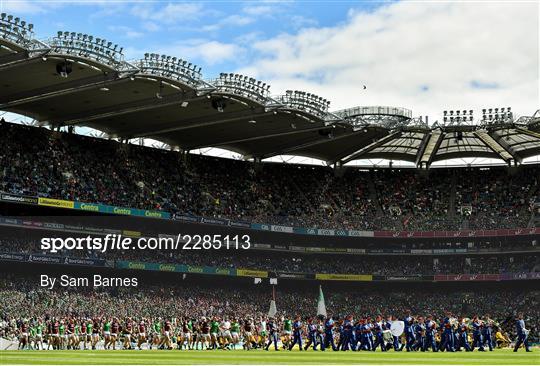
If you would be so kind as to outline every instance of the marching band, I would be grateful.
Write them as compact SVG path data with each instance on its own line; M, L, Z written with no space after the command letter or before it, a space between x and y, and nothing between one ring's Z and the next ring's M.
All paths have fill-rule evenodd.
M311 317L303 318L299 315L291 319L287 317L234 318L218 317L193 319L186 317L167 319L157 318L123 319L103 317L87 318L51 318L24 320L14 329L19 341L18 348L39 350L50 349L139 349L218 350L244 349L248 350L257 349L292 350L297 346L300 351L312 350L355 351L386 351L427 352L489 351L512 345L509 337L504 334L500 325L489 316L457 319L449 311L438 323L431 314L425 317L408 314L400 320L393 316L362 317L356 320L350 315L343 317ZM517 338L514 345L514 353L522 346L529 352L528 334L522 314L518 314L516 321Z

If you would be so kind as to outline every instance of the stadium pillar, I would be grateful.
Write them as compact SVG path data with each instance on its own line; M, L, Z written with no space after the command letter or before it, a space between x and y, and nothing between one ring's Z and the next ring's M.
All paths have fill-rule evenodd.
M336 162L334 165L333 170L335 178L336 177L341 177L344 175L346 168L340 163L342 162Z
M260 157L254 157L253 160L254 164L253 165L255 172L261 172L263 169L263 165Z

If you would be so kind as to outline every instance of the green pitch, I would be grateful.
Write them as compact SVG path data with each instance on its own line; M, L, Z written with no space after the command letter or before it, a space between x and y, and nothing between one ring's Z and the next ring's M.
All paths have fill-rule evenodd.
M508 349L491 352L453 353L387 352L315 352L311 351L303 352L272 351L266 352L261 350L245 351L241 350L233 351L132 351L0 351L0 365L17 364L36 364L59 365L75 364L84 365L115 365L204 364L333 364L407 364L428 365L432 364L443 365L540 365L540 351L536 349L530 353L522 351L515 353Z

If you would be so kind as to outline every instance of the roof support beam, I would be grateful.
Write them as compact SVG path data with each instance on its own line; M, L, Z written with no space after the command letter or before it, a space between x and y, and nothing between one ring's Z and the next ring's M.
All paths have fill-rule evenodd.
M316 126L318 127L305 128L303 129L291 130L269 134L255 136L241 139L231 140L224 140L210 144L203 145L192 147L191 149L206 147L213 147L232 144L247 142L262 140L269 138L288 136L308 132L317 131L323 129L327 129L329 126ZM279 152L277 153L273 153L265 154L258 156L262 159L267 158L267 157L280 154ZM295 145L292 149L297 149L301 147ZM324 140L328 142L328 139ZM319 140L316 141L319 142Z
M225 123L254 118L265 116L270 114L272 112L267 112L264 107L259 107L255 108L252 108L235 112L222 113L216 112L216 117L205 116L187 120L182 120L175 122L170 122L175 126L155 131L137 132L128 138L147 137L151 137L153 138L163 134L201 127L205 127Z
M303 149L315 146L329 142L335 141L355 135L363 133L362 131L356 131L352 132L348 132L333 138L324 137L320 137L308 142L298 145L293 146L263 154L261 157L263 159L269 158L278 155L282 155L294 152ZM315 130L321 129L328 128L326 127L322 127Z
M14 52L1 56L0 57L0 68L5 65L7 65L19 62L26 60L28 56L26 52Z
M503 160L509 165L510 165L518 159L513 155L502 146L494 139L487 132L479 130L474 132L475 136L479 138L482 141Z
M540 133L532 131L527 129L517 127L516 130L529 136L534 137L538 139L540 139Z
M402 132L400 131L396 131L380 139L361 149L341 159L341 164L343 165L362 156L383 145L392 140L401 136ZM335 162L330 162L333 163Z
M129 78L125 78L119 79L116 73L106 73L90 77L71 81L46 87L15 95L6 96L0 100L0 109L5 109L30 103L40 101L46 99L89 90L119 82L129 80Z
M443 139L443 134L440 130L436 130L429 134L425 135L430 137L422 143L423 150L419 151L419 154L416 161L416 166L420 168L429 168L438 149Z
M13 61L5 63L0 65L0 72L4 72L8 70L33 63L39 62L43 62L41 53L40 55L28 58L28 55L25 54L20 57L15 58ZM43 52L44 55L47 52Z
M519 156L517 152L516 147L520 146L521 144L530 143L530 141L525 141L516 143L511 145L506 141L505 137L497 135L492 132L490 135L493 139L499 143L502 147L512 155L514 160L519 163L521 163L523 159L523 158Z
M145 99L105 108L97 110L93 110L94 114L89 115L87 111L78 114L65 117L51 122L55 125L61 126L82 124L101 119L150 110L166 106L178 104L184 101L192 101L205 98L202 96L197 96L195 91L188 92L181 92L164 95L161 100L154 97Z

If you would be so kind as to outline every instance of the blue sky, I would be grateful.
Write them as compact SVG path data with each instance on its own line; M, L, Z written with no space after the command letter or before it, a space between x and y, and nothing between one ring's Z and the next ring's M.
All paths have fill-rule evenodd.
M73 31L91 34L110 40L124 47L127 59L139 58L145 51L156 52L188 49L187 55L175 55L187 58L203 67L204 75L211 76L223 71L231 71L248 64L256 57L248 47L242 48L242 52L231 53L227 45L232 44L236 46L272 38L285 33L293 33L305 28L313 27L317 28L330 27L345 22L350 11L357 10L369 11L386 3L371 1L334 1L330 2L314 1L173 1L54 1L2 0L3 11L24 15L30 22L34 23L39 37L53 36L57 30ZM214 45L214 52L202 53L191 50L200 45Z
M480 109L486 107L512 106L518 115L530 115L540 107L539 86L539 7L537 1L506 2L502 1L399 1L385 2L363 1L210 1L194 2L172 1L54 1L0 0L1 9L35 24L37 38L42 39L54 35L57 30L81 32L107 39L124 47L127 60L139 58L146 52L155 52L183 58L202 67L204 77L209 78L224 72L238 72L258 78L270 84L272 94L279 94L288 89L299 89L318 94L332 101L331 110L360 105L387 105L411 108L415 116L429 114L431 121L438 119L443 109Z

